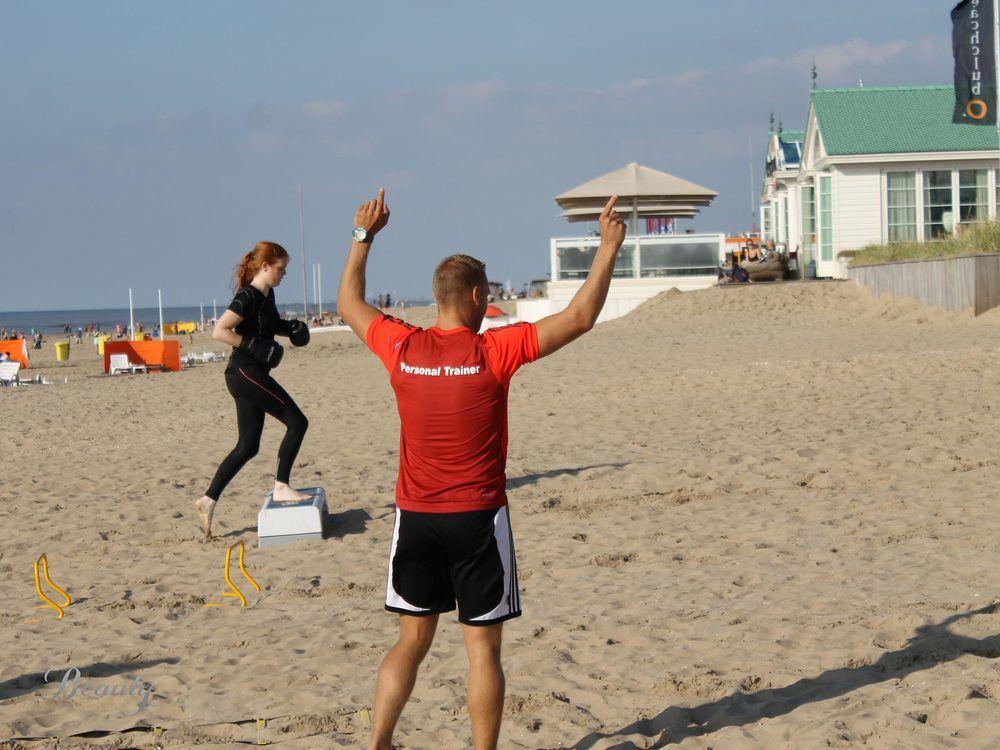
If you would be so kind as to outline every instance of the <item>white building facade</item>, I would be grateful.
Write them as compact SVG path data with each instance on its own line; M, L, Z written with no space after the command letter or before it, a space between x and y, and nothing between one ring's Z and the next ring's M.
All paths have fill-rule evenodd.
M719 267L725 258L725 235L720 233L707 234L659 235L627 236L618 255L607 300L598 319L601 322L625 315L643 302L669 289L685 291L708 288L717 284ZM530 323L564 309L586 279L600 243L599 237L579 237L575 238L553 238L550 242L551 281L547 284L547 298L518 300L517 318Z
M801 161L794 169L782 164L766 180L761 202L762 235L803 255L806 267L822 278L845 278L847 265L855 251L869 244L928 241L959 231L963 225L996 217L1000 187L1000 144L995 128L951 123L954 96L952 87L913 87L814 90L801 146ZM768 154L770 162L776 136L771 136Z

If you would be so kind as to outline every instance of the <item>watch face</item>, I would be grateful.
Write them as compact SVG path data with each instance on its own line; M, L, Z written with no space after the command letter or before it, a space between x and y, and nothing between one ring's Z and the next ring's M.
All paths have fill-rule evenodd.
M364 242L367 238L367 233L365 229L360 227L353 230L353 235L356 240L360 242Z

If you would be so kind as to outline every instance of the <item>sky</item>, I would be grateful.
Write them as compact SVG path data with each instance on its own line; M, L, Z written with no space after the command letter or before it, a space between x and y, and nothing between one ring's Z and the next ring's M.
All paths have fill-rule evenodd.
M167 305L194 305L231 296L231 272L243 253L261 239L280 243L291 253L291 272L277 292L279 302L302 301L298 187L302 185L306 262L322 264L323 298L334 300L357 205L385 187L391 219L372 247L367 291L427 300L434 263L450 253L465 252L486 261L490 279L518 285L549 273L549 237L581 235L587 225L565 223L553 198L562 191L634 161L717 190L715 204L680 229L735 232L750 228L752 166L759 185L770 112L788 129L804 129L813 58L823 87L949 84L952 79L949 0L779 0L684 2L673 0L452 2L448 0L367 3L234 1L149 3L0 1L0 310L123 307L131 286L138 305L155 305L158 287Z

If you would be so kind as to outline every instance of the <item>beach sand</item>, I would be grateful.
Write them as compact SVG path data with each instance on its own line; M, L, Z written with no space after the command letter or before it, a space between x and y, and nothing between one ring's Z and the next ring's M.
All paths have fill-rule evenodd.
M505 624L506 704L502 748L820 748L986 748L1000 744L1000 614L992 611L997 598L1000 383L1000 311L979 317L925 309L912 302L874 299L850 283L817 282L666 293L518 374L510 388L509 492L525 616ZM328 333L287 354L275 374L311 420L292 484L325 486L333 519L326 541L256 550L256 513L269 487L282 428L268 420L259 455L232 483L218 505L215 542L200 543L192 506L234 441L234 410L218 363L170 374L103 377L93 347L73 345L70 362L54 364L51 342L33 361L55 385L0 390L3 544L0 548L0 741L0 747L60 748L234 747L258 741L257 716L269 719L260 737L288 749L365 747L376 669L396 633L396 618L382 610L397 458L398 422L385 371L350 333ZM471 748L464 698L466 659L454 613L445 615L397 732L398 748ZM220 598L225 547L241 539L248 545L248 567L264 588L245 608L203 606ZM76 599L62 620L35 606L31 563L44 551L54 580ZM155 690L142 712L136 695L56 697L55 681L72 666L91 690L126 687L136 674ZM429 324L432 312L411 313Z

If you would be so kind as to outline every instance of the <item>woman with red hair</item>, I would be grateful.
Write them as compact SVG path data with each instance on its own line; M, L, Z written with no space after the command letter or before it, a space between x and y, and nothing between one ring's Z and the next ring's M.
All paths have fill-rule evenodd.
M309 329L303 321L282 319L277 312L273 288L279 285L286 272L288 254L279 244L259 241L251 252L246 253L236 270L236 293L228 308L216 323L212 334L214 339L232 345L233 351L225 372L226 385L236 404L238 443L220 465L208 490L195 504L206 540L211 539L211 527L216 503L223 490L244 465L257 454L266 413L285 424L286 433L279 447L273 498L277 502L297 502L310 497L289 486L290 472L308 427L308 420L288 393L271 376L271 370L279 365L284 350L274 338L275 334L287 336L294 346L305 346L309 340Z

